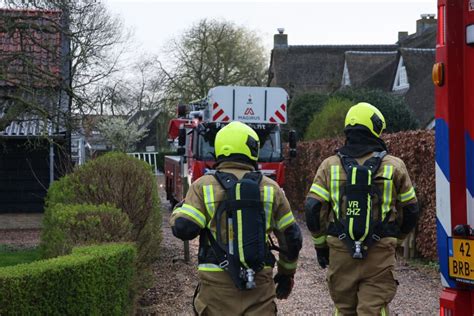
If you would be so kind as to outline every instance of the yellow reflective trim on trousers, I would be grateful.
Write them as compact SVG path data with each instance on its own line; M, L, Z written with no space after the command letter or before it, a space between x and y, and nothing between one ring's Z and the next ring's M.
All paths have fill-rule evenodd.
M387 316L386 306L385 308L385 306L381 308L381 316Z
M383 221L390 210L392 201L392 188L393 184L392 179L393 170L393 166L389 165L385 165L387 166L384 166L383 178L385 178L383 186L384 186L382 197L382 221Z
M398 198L400 201L401 202L405 202L410 200L414 198L415 196L415 191L413 187L408 191L399 195Z
M279 259L278 264L284 268L288 270L293 270L297 268L297 261L293 262L287 262L281 259Z
M208 212L210 219L207 226L210 227L210 224L214 216L215 212L215 205L214 194L213 185L205 185L204 187L203 185L203 190L204 200L207 212Z
M198 270L202 271L217 272L225 271L217 265L215 264L210 264L204 263L206 264L199 264L198 266Z
M326 242L327 237L326 235L322 235L324 236L316 237L312 236L313 243L316 245L320 245Z
M209 263L198 264L198 269L199 271L212 272L223 272L226 271L218 266L219 265ZM273 267L271 266L266 265L265 264L264 269L273 269Z
M264 206L266 221L266 228L267 232L269 230L271 226L272 214L273 203L274 195L274 188L271 186L264 186Z
M334 315L337 316L339 316L339 312L337 308L336 307Z
M173 213L181 213L189 216L195 220L200 226L203 229L206 225L206 219L203 213L197 209L188 204L183 204L182 206L174 210Z
M330 194L329 193L326 189L321 186L317 184L313 183L311 187L310 192L312 192L324 199L327 202L329 202L330 198Z
M289 212L287 213L278 221L277 228L280 231L282 231L291 224L296 221L295 220L294 217L291 211L287 211Z
M338 165L333 165L332 167L331 165L330 181L330 185L331 197L333 204L333 209L336 215L336 218L339 218L339 187L340 173L340 169Z

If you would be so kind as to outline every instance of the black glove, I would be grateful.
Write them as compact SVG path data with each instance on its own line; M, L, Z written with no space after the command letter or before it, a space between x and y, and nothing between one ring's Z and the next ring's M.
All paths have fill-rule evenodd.
M327 267L329 264L329 248L325 247L327 248L315 248L317 256L317 260L319 264L323 269Z
M276 290L276 297L279 299L287 299L289 296L291 292L294 285L294 281L293 276L280 274L278 274L274 277L274 281L277 285Z

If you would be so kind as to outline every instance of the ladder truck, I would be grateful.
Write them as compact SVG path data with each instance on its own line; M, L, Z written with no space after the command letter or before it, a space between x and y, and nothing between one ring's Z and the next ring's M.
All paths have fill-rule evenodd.
M207 97L201 100L178 106L178 117L170 121L168 133L168 141L178 140L178 156L165 156L165 179L167 198L170 202L172 207L178 202L184 199L187 189L191 183L203 175L208 169L212 169L215 163L214 150L214 140L217 132L224 126L233 120L237 120L247 124L255 130L260 139L260 146L258 164L259 170L265 175L275 180L281 187L285 182L285 170L282 143L282 131L281 127L287 123L287 110L288 94L284 89L277 87L218 86L209 90ZM294 131L289 131L290 157L296 157L296 135Z

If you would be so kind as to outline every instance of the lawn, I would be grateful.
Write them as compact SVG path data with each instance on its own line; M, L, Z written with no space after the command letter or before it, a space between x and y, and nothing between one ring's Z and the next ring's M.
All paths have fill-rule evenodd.
M19 250L5 245L0 245L0 267L15 265L23 263L28 263L39 259L39 251L37 248L23 249Z

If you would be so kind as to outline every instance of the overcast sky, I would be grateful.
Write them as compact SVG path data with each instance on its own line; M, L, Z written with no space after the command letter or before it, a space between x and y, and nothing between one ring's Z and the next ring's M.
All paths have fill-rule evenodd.
M215 18L229 20L254 30L260 35L266 47L270 50L273 44L273 36L279 27L283 27L288 35L289 45L346 44L391 44L397 42L398 31L408 31L411 35L416 29L416 21L423 13L436 13L436 0L376 0L366 1L344 0L282 1L243 1L217 0L207 1L190 0L186 1L140 0L105 0L112 13L120 15L126 26L133 29L140 52L151 53L158 53L168 40L177 36L194 23L203 18Z

